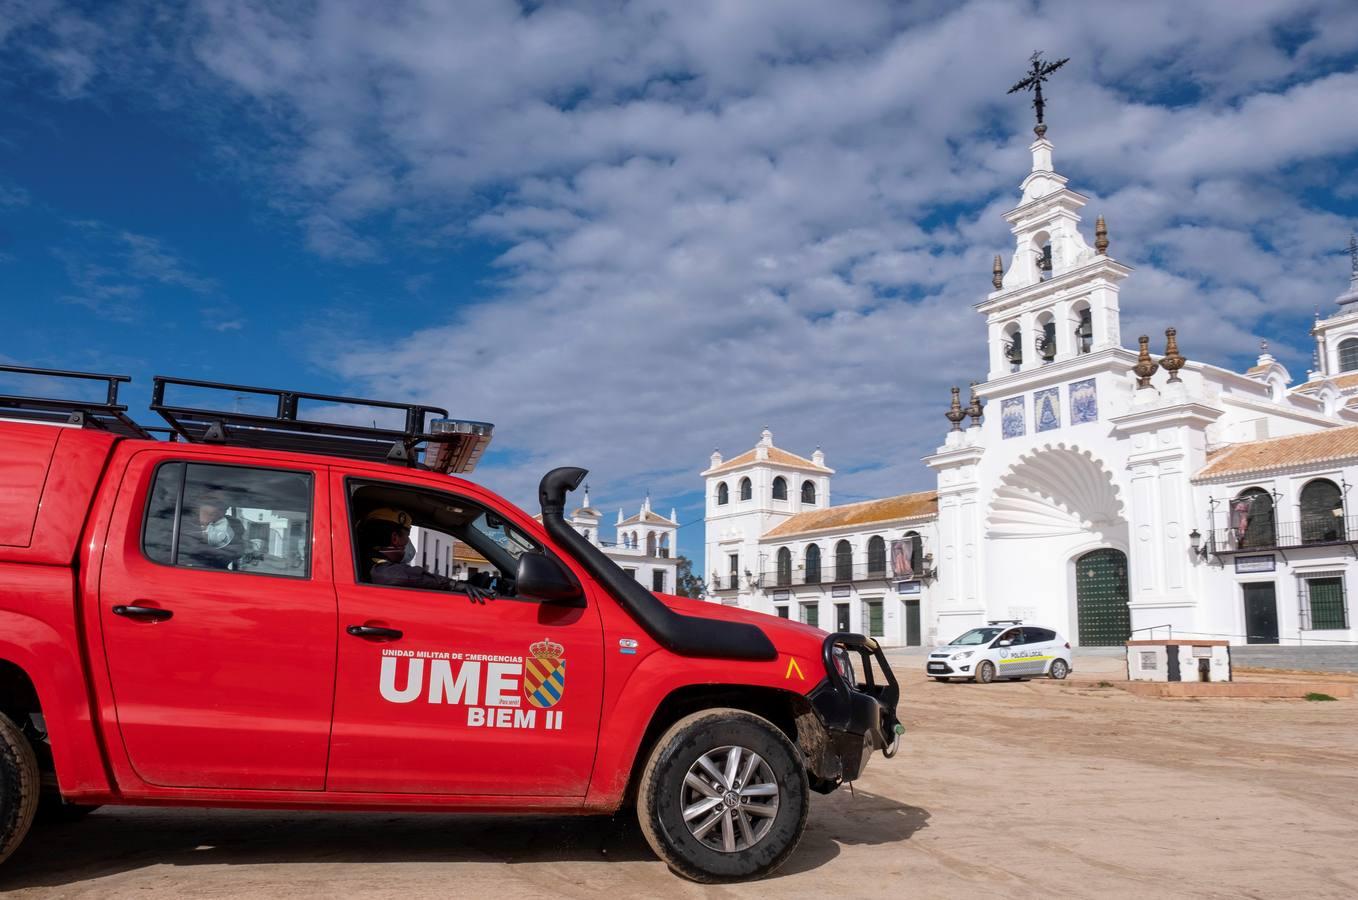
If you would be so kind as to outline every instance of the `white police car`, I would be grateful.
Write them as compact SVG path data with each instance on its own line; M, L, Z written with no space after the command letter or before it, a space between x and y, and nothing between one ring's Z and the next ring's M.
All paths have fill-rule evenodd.
M1070 643L1053 630L1024 624L1017 620L995 620L983 627L973 628L947 644L930 651L926 663L926 674L935 680L972 679L979 683L989 683L997 679L1015 679L1043 675L1062 680L1072 671Z

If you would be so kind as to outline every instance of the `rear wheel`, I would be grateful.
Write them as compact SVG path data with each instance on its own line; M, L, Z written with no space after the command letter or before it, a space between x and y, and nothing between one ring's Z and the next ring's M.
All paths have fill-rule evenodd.
M996 672L994 664L987 660L984 660L977 665L974 677L977 683L985 684L989 684L994 681Z
M1049 671L1049 677L1059 680L1065 679L1070 671L1068 663L1064 660L1058 658L1052 662Z
M638 818L649 845L674 872L697 882L716 882L760 878L776 870L793 853L804 832L809 811L809 782L799 751L777 727L757 715L734 709L713 709L691 715L677 722L657 741L641 777L638 795Z
M29 831L37 808L40 790L40 776L37 760L32 747L18 726L7 716L0 714L0 863L8 858Z

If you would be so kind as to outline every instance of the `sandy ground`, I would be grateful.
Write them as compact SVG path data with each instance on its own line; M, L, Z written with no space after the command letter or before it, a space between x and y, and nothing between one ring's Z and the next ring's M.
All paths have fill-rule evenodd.
M473 819L426 815L297 814L224 811L104 809L80 823L38 829L0 872L0 889L22 897L475 897L830 896L861 897L1356 897L1358 889L1358 702L1140 700L1099 681L1119 678L1120 659L1077 659L1078 673L1068 682L1035 681L987 686L935 684L919 676L919 659L900 658L909 735L896 760L876 759L856 789L814 799L807 837L789 864L768 881L744 885L704 888L675 879L651 854L635 828L596 819Z

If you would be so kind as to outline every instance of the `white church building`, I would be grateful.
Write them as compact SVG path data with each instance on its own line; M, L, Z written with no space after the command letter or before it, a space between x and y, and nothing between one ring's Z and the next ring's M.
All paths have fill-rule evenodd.
M1109 255L1107 229L1099 216L1091 246L1080 229L1083 198L1053 168L1053 144L1040 132L1017 206L1005 215L1016 241L1007 266L996 256L992 291L975 306L987 323L989 372L963 403L957 388L947 415L953 429L925 462L936 478L937 490L839 506L830 505L832 470L819 450L808 459L775 447L767 429L754 449L727 461L715 453L705 472L708 599L799 619L824 628L873 634L891 645L942 642L990 619L1017 618L1051 627L1081 645L1113 645L1138 635L1220 637L1237 644L1358 642L1348 599L1358 574L1358 519L1347 512L1348 493L1358 481L1358 246L1352 249L1351 283L1335 315L1315 321L1316 367L1299 386L1265 348L1256 365L1242 374L1182 357L1172 327L1153 349L1143 336L1134 350L1122 346L1119 291L1132 270Z
M648 493L636 515L626 516L621 508L617 513L613 540L604 540L601 526L602 513L591 505L588 484L583 493L583 505L572 512L569 522L584 537L599 548L626 572L651 590L666 593L675 593L677 589L677 532L679 527L676 510L672 509L668 518L654 511Z

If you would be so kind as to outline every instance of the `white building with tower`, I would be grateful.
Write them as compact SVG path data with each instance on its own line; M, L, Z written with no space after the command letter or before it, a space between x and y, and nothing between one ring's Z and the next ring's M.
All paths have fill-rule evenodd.
M677 588L677 532L679 527L675 510L671 510L668 518L654 511L648 493L636 515L628 516L620 508L615 519L613 541L604 541L601 527L602 513L591 505L589 488L586 484L583 496L583 506L571 512L570 522L582 536L590 540L629 574L655 592L674 593Z
M831 470L818 450L809 460L775 447L767 429L755 449L727 461L716 453L705 471L707 576L712 600L800 618L828 629L873 633L894 644L943 641L992 618L1019 618L1054 628L1081 645L1119 644L1135 633L1222 638L1235 643L1358 642L1349 603L1358 555L1358 520L1348 510L1350 488L1358 481L1358 246L1351 246L1351 283L1335 315L1315 321L1316 368L1300 386L1264 348L1256 365L1241 373L1184 357L1172 326L1153 356L1147 336L1132 350L1121 343L1122 285L1136 283L1131 268L1113 257L1103 216L1097 218L1091 245L1081 227L1086 200L1055 170L1053 145L1040 124L1017 205L1005 215L1015 242L1009 257L996 256L991 290L975 307L986 320L988 370L964 403L956 387L947 416L953 428L924 463L934 472L936 490L835 507L830 504Z

